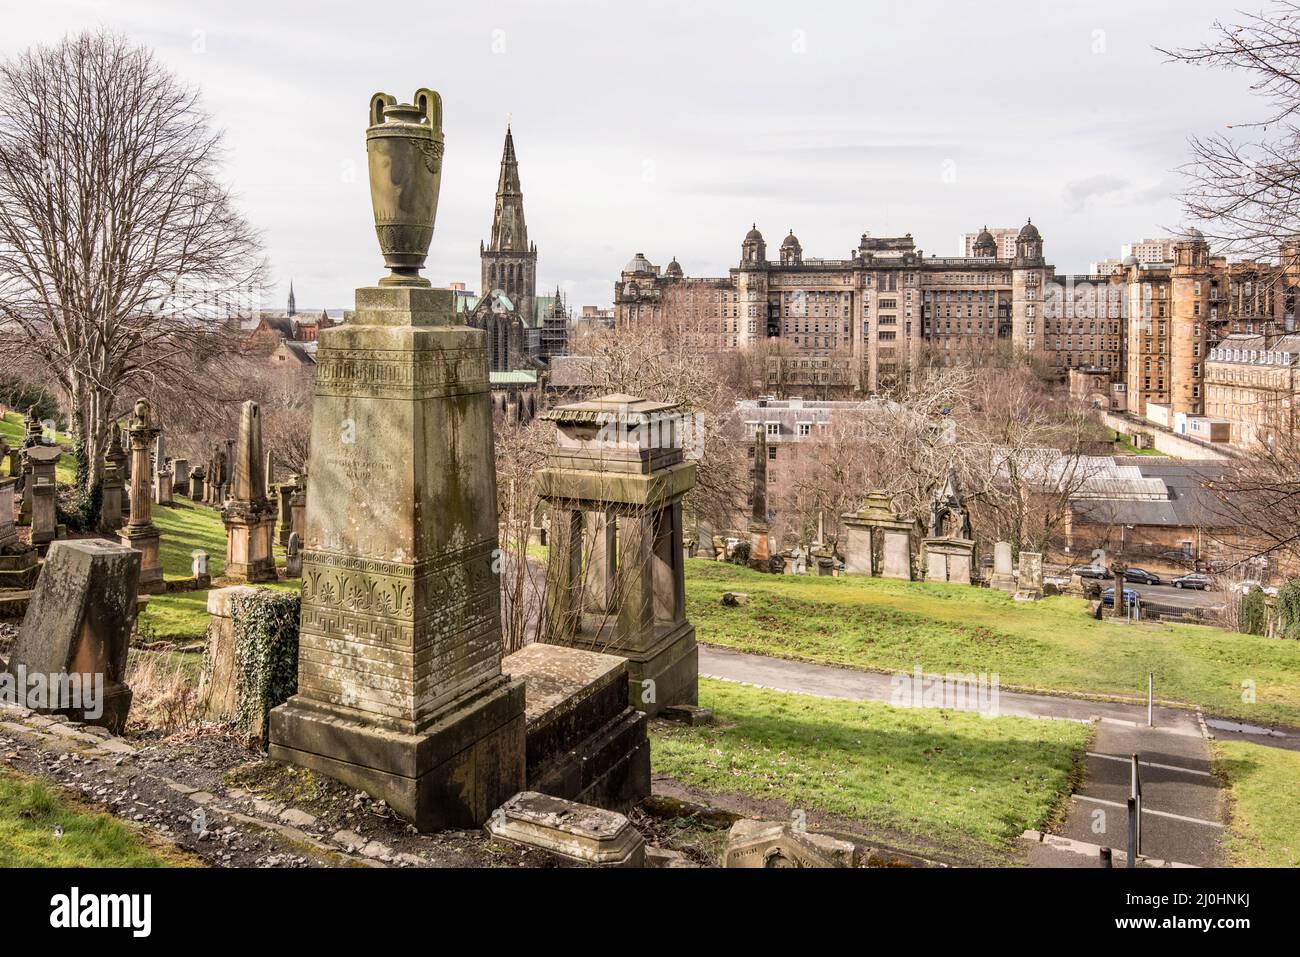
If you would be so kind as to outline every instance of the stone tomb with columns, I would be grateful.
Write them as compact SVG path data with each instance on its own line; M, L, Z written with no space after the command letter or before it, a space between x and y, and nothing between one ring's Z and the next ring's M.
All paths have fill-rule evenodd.
M845 559L845 574L860 575L909 580L912 576L911 558L916 524L894 512L890 496L882 491L875 491L867 494L862 508L855 512L843 514L841 518L846 530Z
M694 629L685 618L682 498L694 485L696 465L685 461L682 446L683 407L617 394L550 409L540 416L556 424L558 442L547 467L538 474L539 495L550 509L551 525L543 642L619 656L627 660L630 703L651 716L670 704L697 704L698 658Z

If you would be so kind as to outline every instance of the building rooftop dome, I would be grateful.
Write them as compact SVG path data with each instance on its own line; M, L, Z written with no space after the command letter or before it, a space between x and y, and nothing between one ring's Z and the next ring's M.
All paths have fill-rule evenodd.
M1122 263L1125 266L1138 265L1140 260L1134 255L1131 254L1123 258Z
M787 248L796 247L800 245L799 241L791 229L788 235L781 244L782 248Z
M674 256L665 269L665 275L671 277L680 277L684 274L681 266Z
M624 272L631 273L653 273L654 267L644 255L643 253L637 252L627 264L624 268Z
M1026 224L1020 230L1018 238L1021 240L1040 240L1041 236L1038 229L1033 225L1031 220L1028 220Z
M753 241L763 242L763 235L757 229L755 223L750 231L746 234L745 239L746 242Z

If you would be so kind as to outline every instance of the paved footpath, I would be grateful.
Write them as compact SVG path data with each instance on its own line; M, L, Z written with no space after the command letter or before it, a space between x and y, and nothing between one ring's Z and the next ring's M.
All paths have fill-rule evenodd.
M1143 801L1142 866L1212 866L1220 862L1218 847L1223 825L1222 798L1218 781L1210 772L1210 747L1199 712L1158 706L1153 710L1154 728L1147 728L1145 705L999 691L999 715L1097 722L1097 734L1085 760L1086 773L1083 788L1071 797L1067 818L1059 834L1044 837L1032 831L1025 835L1029 863L1034 866L1099 867L1099 848L1112 847L1114 866L1124 866L1132 753L1139 753ZM705 645L700 646L700 675L712 678L825 697L891 702L894 687L891 675L766 657ZM1298 736L1279 733L1273 737L1250 735L1249 740L1272 746L1293 747Z

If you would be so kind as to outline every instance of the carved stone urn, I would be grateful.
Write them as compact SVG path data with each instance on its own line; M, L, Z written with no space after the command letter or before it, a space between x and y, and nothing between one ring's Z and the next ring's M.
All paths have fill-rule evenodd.
M378 281L380 286L430 286L430 281L420 276L432 237L439 193L444 142L442 127L442 103L439 93L423 88L416 91L412 104L399 104L393 96L381 92L372 97L367 142L368 171L377 236L389 274Z

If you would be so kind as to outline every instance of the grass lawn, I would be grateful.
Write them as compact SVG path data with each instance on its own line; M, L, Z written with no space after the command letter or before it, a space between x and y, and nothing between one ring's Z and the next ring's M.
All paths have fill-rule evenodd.
M788 802L793 809L814 810L928 838L962 850L1005 852L1024 830L1043 826L1058 813L1069 786L1076 755L1085 749L1092 727L1072 722L1014 718L983 718L975 714L821 698L701 678L700 704L715 709L715 725L683 728L656 721L651 734L654 771L711 791L729 791Z
M107 814L62 797L58 791L44 782L6 769L0 769L0 867L137 867L190 866L195 862L178 850L150 843L142 832Z
M10 412L0 418L0 435L11 448L21 446L25 433L25 417L16 412ZM76 471L75 462L71 454L64 454L56 464L56 482L70 484L76 481ZM71 443L71 437L60 432L57 437L60 443L67 449Z
M165 578L185 578L191 575L192 551L201 549L207 552L209 573L214 580L225 573L226 534L217 510L176 494L174 507L154 506L151 517L162 533L161 555ZM145 630L155 640L198 640L205 635L208 623L207 590L153 595L141 619ZM264 586L294 591L300 587L297 580ZM284 550L276 543L273 550L278 565L284 565Z
M687 610L700 641L757 653L871 670L909 670L918 665L928 673L998 673L1002 687L1134 695L1144 694L1147 670L1155 672L1157 697L1201 706L1213 714L1300 726L1300 642L1268 639L1203 626L1152 622L1131 625L1089 618L1085 599L1063 596L1021 604L999 590L859 577L770 576L733 565L697 559L686 561ZM721 606L720 596L729 589L750 593L753 603L733 608ZM1256 703L1242 702L1242 682L1254 681Z
M1300 802L1300 753L1239 741L1217 741L1213 741L1214 769L1229 790L1230 824L1223 843L1230 863L1235 866L1300 867L1300 820L1296 817Z

